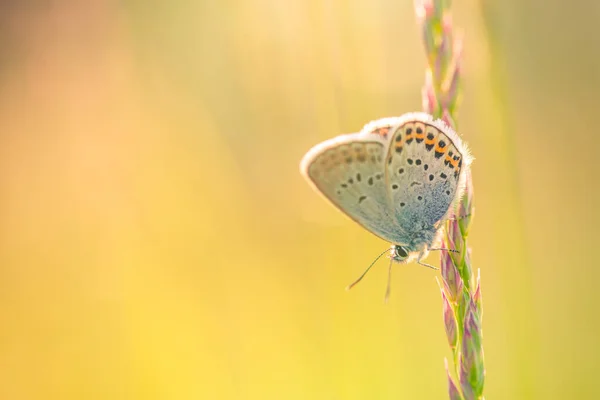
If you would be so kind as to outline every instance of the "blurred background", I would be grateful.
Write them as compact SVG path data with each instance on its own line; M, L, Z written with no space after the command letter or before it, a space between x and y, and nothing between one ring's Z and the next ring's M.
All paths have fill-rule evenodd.
M298 161L313 144L342 133L358 131L369 120L419 110L425 62L411 0L343 1L234 1L2 0L0 12L0 399L447 399L443 358L450 355L442 323L437 273L411 264L394 267L391 302L383 305L387 264L383 261L351 293L344 290L388 244L363 230L316 195L298 173ZM464 96L458 130L473 150L476 215L470 237L474 267L481 269L484 307L484 342L487 370L486 399L600 399L596 362L600 356L599 265L596 254L600 216L598 102L600 83L600 40L596 26L600 13L599 2L454 0L454 22L465 34Z

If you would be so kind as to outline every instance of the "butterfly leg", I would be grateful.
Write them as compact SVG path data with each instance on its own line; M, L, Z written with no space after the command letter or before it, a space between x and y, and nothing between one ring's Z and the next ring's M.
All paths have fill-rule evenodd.
M432 265L418 261L417 262L417 263L423 266L436 270L440 269Z
M417 263L423 266L436 270L440 269L432 265L425 263L421 262L421 260L423 256L425 253L421 253L418 258L417 261Z

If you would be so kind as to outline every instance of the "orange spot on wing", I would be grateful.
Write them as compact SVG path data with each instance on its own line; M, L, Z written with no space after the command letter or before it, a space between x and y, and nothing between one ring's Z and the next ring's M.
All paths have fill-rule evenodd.
M451 164L453 169L455 169L457 167L458 161L453 160L453 158L449 156L446 156L445 161L446 161L450 164Z
M424 124L420 123L416 123L414 127L415 131L415 138L420 140L425 138L425 134L426 128Z

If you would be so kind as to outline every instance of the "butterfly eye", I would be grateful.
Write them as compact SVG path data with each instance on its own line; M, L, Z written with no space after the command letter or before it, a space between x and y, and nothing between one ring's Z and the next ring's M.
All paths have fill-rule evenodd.
M404 247L402 246L396 245L395 248L395 252L397 257L402 260L408 257L408 253Z

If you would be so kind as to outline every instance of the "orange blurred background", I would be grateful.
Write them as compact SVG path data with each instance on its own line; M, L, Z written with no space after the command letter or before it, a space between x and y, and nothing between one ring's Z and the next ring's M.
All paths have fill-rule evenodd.
M447 399L443 358L448 355L435 272L411 264L394 268L391 303L383 305L387 266L384 261L351 293L343 290L388 245L356 225L316 195L297 172L300 158L313 144L342 133L357 131L369 120L419 110L425 61L411 1L189 1L1 1L0 7L0 399ZM481 269L484 307L484 342L487 370L486 399L598 399L597 360L600 355L599 266L596 256L600 199L596 97L600 86L600 48L595 27L600 11L596 1L454 1L454 22L465 34L464 98L458 129L473 150L476 215L470 238L474 267Z

